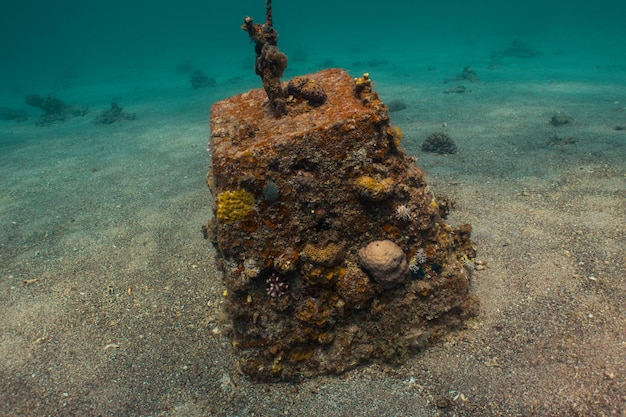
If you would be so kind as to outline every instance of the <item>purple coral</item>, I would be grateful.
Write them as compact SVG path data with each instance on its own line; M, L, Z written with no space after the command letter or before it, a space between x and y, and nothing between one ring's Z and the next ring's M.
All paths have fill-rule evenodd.
M266 293L273 298L275 298L283 296L288 288L288 284L283 281L277 276L273 273L266 281L267 285Z

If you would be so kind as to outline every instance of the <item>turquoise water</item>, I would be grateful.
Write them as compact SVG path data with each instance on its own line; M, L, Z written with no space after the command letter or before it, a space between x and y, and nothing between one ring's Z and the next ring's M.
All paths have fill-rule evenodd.
M3 63L0 69L0 106L20 106L21 96L32 92L47 93L77 87L93 98L92 88L124 82L139 83L159 82L164 88L180 79L175 70L178 64L187 61L219 81L251 76L252 47L239 27L244 16L250 15L259 23L264 21L264 2L247 0L235 2L197 1L176 1L129 2L118 0L103 2L84 2L64 0L54 2L29 1L4 3L0 17L0 53ZM279 47L293 58L286 76L323 67L328 64L361 70L355 63L360 60L388 60L392 54L394 62L400 66L404 63L394 55L399 52L413 64L435 65L443 57L467 65L487 60L492 51L505 48L513 39L521 39L548 54L583 54L582 67L592 55L602 66L620 59L626 46L625 3L620 1L587 2L583 1L468 2L464 1L430 2L411 2L395 0L383 2L353 1L336 2L328 0L298 3L274 0L274 24L280 34ZM71 91L70 95L80 96L80 91Z

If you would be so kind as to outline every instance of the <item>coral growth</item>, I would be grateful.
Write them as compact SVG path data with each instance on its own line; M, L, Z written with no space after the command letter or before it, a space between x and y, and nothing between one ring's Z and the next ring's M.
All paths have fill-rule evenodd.
M315 264L330 267L337 265L344 259L344 245L333 243L332 242L324 246L315 245L310 243L305 245L302 251L301 256L302 260L311 262Z
M444 133L434 133L429 135L425 142L421 146L422 151L427 152L443 154L452 154L456 153L457 149L456 145L450 137Z
M476 73L472 67L470 66L465 66L461 73L457 76L453 78L444 80L445 83L460 81L466 81L474 83L476 83L480 81Z
M573 118L560 112L556 112L558 113L553 114L550 119L550 124L555 127L558 127L572 124L575 120Z
M271 298L276 298L284 296L288 288L288 284L283 281L276 275L272 274L266 281L267 287L266 292Z
M407 221L411 220L412 216L412 214L411 210L408 206L404 205L398 205L395 210L395 212L394 216L398 219L402 221Z
M255 51L256 55L255 66L255 73L261 77L264 89L269 99L271 109L274 115L278 117L287 113L286 104L286 95L281 85L280 80L287 66L288 62L287 56L278 50L277 46L278 34L273 27L272 19L271 0L266 0L266 22L262 25L254 23L252 17L245 17L242 29L246 31L253 42L255 42Z
M355 92L357 98L361 98L362 94L368 95L372 93L371 84L371 80L368 73L364 73L361 77L354 78L355 86Z
M46 126L54 124L54 123L64 121L69 118L77 116L83 116L88 113L88 109L83 106L70 106L61 100L51 95L43 97L37 94L31 94L25 97L26 104L35 107L40 108L44 113L37 122L37 126Z
M489 67L493 69L499 66L504 58L512 58L529 59L541 55L541 52L526 42L516 39L511 42L508 47L501 50L492 51L490 56L491 60Z
M402 140L404 136L404 134L402 130L399 126L394 125L390 127L390 133L394 140L393 141L395 147L399 147Z
M265 111L266 93L260 88L215 104L211 110L211 151L213 167L208 182L217 200L214 217L203 228L203 233L216 245L219 264L223 270L226 295L223 303L232 322L232 339L237 351L241 371L257 381L292 380L322 374L338 374L367 362L400 363L432 340L457 327L477 311L477 302L469 293L469 273L460 259L473 258L469 227L455 230L442 220L442 211L424 180L424 174L400 148L401 131L391 126L386 106L372 89L368 74L355 80L342 70L333 69L306 76L321 85L327 97L324 105L315 107L301 99L296 106L304 111L289 111L279 119ZM410 268L408 260L423 256L424 262Z
M523 59L533 58L537 56L541 55L541 52L526 42L522 41L515 39L517 40L513 40L509 46L500 52L496 52L492 54L492 58L498 56L498 55L506 57L525 58Z
M359 195L367 199L374 201L380 201L388 197L392 194L394 187L394 182L393 178L387 178L380 180L378 180L370 176L361 176L355 180L355 188Z
M195 69L190 76L190 81L192 89L198 89L208 87L212 87L216 85L216 80L206 75L200 70Z
M225 191L217 195L217 205L216 216L218 220L228 223L236 222L242 220L247 217L254 205L254 196L250 193L241 189L234 191Z
M406 256L400 247L390 240L383 240L381 241L374 241L359 250L358 254L360 262L365 270L371 275L382 288L387 289L392 288L403 282L406 277L408 270L408 265Z
M98 116L97 117L94 122L97 125L107 124L111 124L119 121L128 120L135 120L135 113L129 113L123 112L123 109L115 102L111 102L111 108Z
M312 78L299 76L290 80L287 86L287 94L295 98L301 98L307 101L312 106L319 106L325 103L327 98L322 86Z

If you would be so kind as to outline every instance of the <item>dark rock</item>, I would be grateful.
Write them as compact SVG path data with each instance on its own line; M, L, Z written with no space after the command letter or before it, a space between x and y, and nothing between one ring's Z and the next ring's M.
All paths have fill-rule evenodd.
M190 78L192 89L196 89L208 87L212 87L216 85L216 80L212 78L207 76L199 70L194 70L191 75Z
M42 97L37 94L31 94L25 97L26 104L35 107L40 108L46 115L55 114L62 114L68 107L66 103L59 99L49 94L47 97Z
M78 105L70 106L61 100L51 95L43 97L37 94L31 94L25 97L26 104L35 107L40 108L44 113L37 122L37 126L47 126L59 122L64 121L69 118L79 116L83 116L88 113L88 109L84 106Z
M513 40L507 48L497 51L492 51L490 56L491 60L489 67L491 69L496 69L500 67L504 58L508 58L529 59L541 55L541 52L523 41L517 40Z
M136 117L135 113L125 113L122 108L115 102L111 102L111 108L98 116L97 117L94 122L96 125L109 124L124 120L134 120Z
M463 70L459 75L454 78L444 80L445 83L460 81L466 81L475 83L480 81L477 75L473 69L473 68L469 66L465 66Z

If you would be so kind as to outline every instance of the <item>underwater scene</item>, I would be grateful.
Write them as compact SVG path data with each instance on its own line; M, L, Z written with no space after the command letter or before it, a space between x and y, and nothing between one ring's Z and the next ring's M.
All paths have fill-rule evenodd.
M0 416L325 416L348 417L497 416L626 416L626 4L617 1L435 2L316 1L295 3L282 0L143 2L24 1L4 5L0 18L0 296Z

